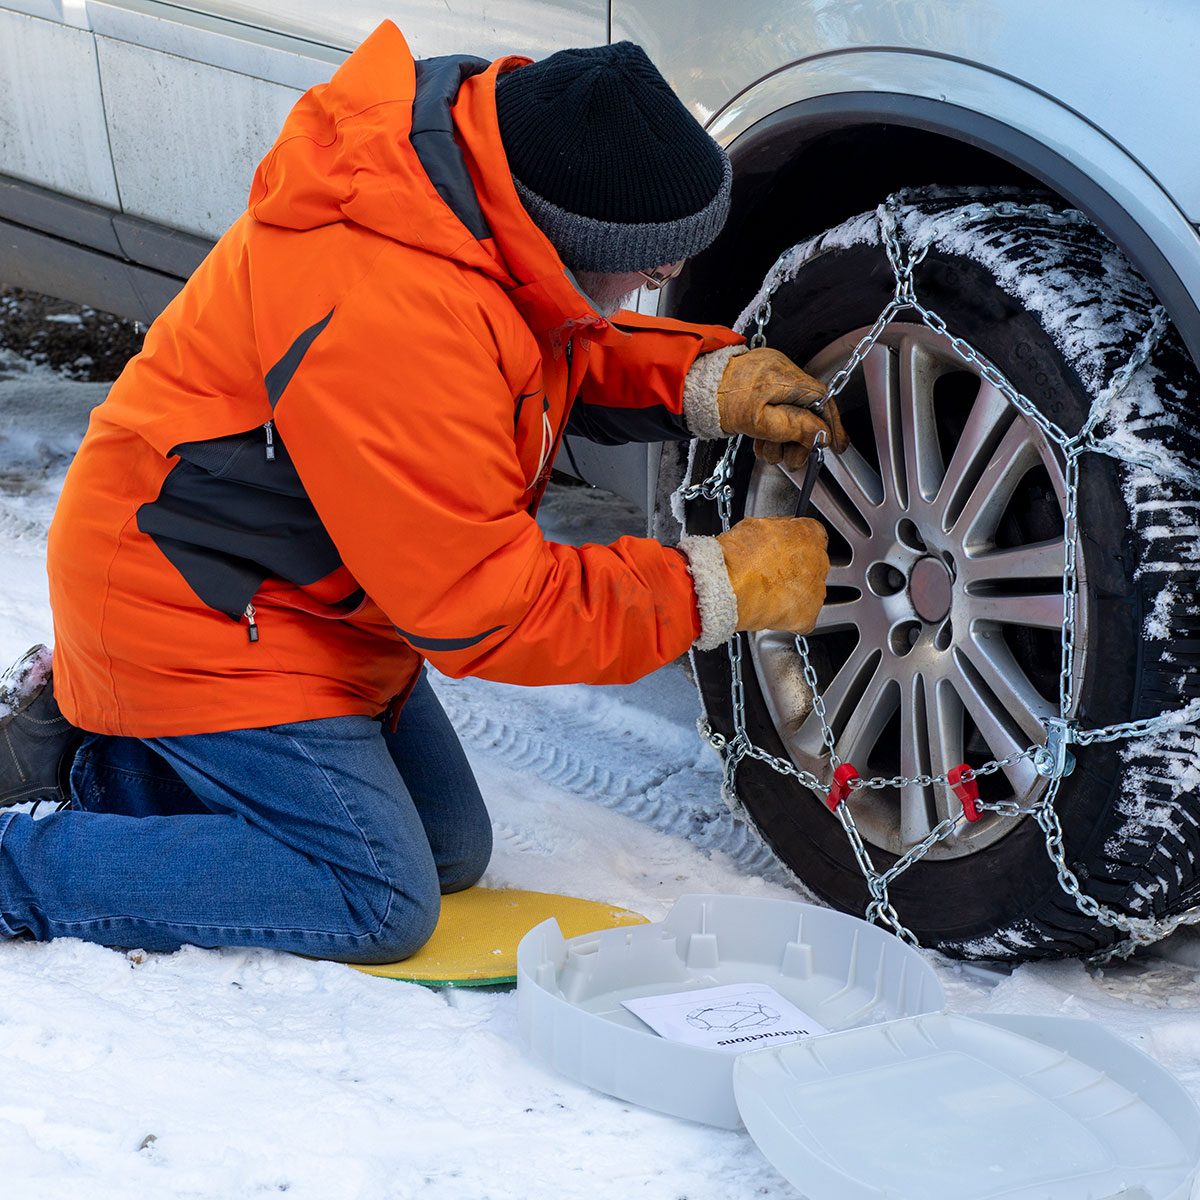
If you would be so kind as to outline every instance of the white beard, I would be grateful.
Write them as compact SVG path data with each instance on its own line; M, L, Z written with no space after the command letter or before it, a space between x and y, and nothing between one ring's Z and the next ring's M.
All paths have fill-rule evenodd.
M613 275L601 272L577 271L573 273L577 282L601 316L608 318L625 306L636 294L637 289L628 290L624 275ZM619 293L613 283L619 279Z

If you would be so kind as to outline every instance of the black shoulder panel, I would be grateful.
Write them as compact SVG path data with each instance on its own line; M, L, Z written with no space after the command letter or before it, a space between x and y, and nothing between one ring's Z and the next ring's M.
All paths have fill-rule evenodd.
M475 238L482 239L491 236L461 151L454 138L451 105L463 81L490 66L486 59L464 55L447 55L416 61L416 86L410 140L425 172L442 198Z
M322 319L300 333L285 353L273 367L269 369L265 377L265 383L268 399L273 409L282 396L309 348L332 318L334 312L332 308Z

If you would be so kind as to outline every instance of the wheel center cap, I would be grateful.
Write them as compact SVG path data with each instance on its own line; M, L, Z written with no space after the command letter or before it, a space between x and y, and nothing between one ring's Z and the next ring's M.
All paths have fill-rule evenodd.
M927 623L939 622L946 616L951 607L953 588L950 572L941 560L933 557L923 557L912 568L909 584L909 595L917 615Z

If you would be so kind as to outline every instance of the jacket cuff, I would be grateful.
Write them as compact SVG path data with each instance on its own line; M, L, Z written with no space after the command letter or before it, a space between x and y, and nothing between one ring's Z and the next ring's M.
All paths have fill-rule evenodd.
M678 546L687 559L696 596L702 631L694 644L696 649L704 651L715 649L732 638L737 630L737 602L720 545L715 536L698 536L683 538Z
M705 439L719 439L729 435L721 428L717 394L722 377L730 359L746 352L749 348L744 345L734 345L699 354L685 377L683 393L683 411L687 427L694 437Z

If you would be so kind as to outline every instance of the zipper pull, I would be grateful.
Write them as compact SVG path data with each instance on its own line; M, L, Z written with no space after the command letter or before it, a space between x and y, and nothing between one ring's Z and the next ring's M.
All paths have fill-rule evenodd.
M256 610L252 603L245 607L244 614L248 623L248 641L255 644L259 639L259 632L256 620Z
M266 461L275 461L276 457L274 441L273 419L263 425L266 437Z

